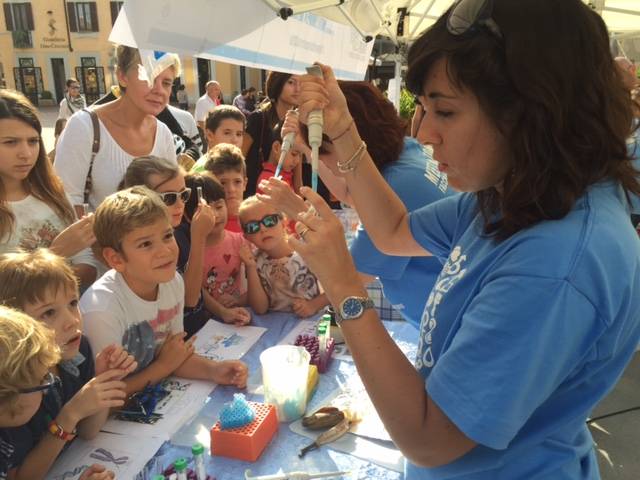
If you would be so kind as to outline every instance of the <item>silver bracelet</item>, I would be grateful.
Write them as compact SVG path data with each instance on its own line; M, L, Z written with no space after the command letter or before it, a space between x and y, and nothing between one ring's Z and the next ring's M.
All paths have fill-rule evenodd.
M340 173L346 173L354 171L356 168L362 155L368 146L366 144L363 140L358 148L355 152L349 159L344 162L337 162L337 168Z

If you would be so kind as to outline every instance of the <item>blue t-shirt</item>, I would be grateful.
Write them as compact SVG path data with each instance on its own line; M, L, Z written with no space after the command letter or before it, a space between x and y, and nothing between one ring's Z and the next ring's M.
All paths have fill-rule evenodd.
M409 221L416 241L446 262L426 303L421 325L416 367L424 378L427 392L449 419L479 446L451 463L437 468L422 468L406 464L406 479L516 479L591 480L600 478L592 438L584 422L595 405L615 384L638 344L640 329L640 243L630 223L626 199L620 187L611 181L592 186L563 220L541 222L498 243L482 233L483 223L474 194L453 196L412 213Z
M408 321L418 328L426 299L442 267L442 263L436 257L407 257L391 256L384 254L377 249L362 226L360 225L350 249L353 258L358 271L371 275L378 276L383 287L385 297ZM425 149L414 138L406 137L403 150L398 160L385 166L381 172L386 181L403 202L408 211L412 211L439 200L454 193L447 186L447 178L438 171L437 166ZM415 288L420 288L423 294L417 294Z

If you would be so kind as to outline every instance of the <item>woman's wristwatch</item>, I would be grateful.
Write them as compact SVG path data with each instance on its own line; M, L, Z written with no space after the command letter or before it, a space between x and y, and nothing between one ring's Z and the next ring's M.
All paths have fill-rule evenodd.
M348 296L341 302L337 309L336 322L340 327L342 321L356 319L361 317L367 309L374 308L375 305L372 299L368 297Z

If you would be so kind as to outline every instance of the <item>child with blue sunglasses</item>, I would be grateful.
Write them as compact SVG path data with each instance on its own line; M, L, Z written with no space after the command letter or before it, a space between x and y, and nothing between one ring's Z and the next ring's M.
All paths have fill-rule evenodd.
M249 246L245 244L239 252L246 269L248 288L248 303L257 314L265 314L268 310L277 311L293 312L300 317L309 317L328 304L328 300L316 278L299 255L288 245L286 232L282 215L253 195L243 201L239 209L239 218L245 236L257 249L255 256Z

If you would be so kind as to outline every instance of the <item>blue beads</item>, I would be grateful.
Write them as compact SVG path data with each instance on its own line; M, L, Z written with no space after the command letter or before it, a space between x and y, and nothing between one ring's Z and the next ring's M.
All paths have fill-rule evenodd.
M244 394L234 394L234 400L230 402L225 403L220 414L220 421L221 429L228 429L241 427L250 423L255 419L255 413L251 406L246 401Z

